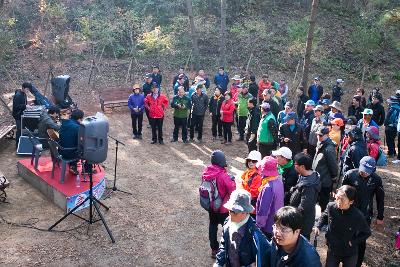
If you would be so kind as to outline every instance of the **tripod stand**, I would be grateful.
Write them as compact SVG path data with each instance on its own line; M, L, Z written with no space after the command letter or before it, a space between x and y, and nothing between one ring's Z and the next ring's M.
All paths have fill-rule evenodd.
M89 223L90 224L92 224L98 221L102 221L103 225L104 225L109 236L113 244L114 242L115 244L115 240L110 229L109 228L100 209L98 205L100 205L106 209L108 212L109 208L97 199L96 198L93 194L93 174L92 165L90 165L89 170L89 178L90 182L89 191L89 196L81 203L75 207L71 210L55 223L48 229L50 231L56 226L70 215L74 215L79 218ZM84 218L76 214L74 214L74 210L75 211L86 203L86 201L89 201L89 219ZM94 219L93 216L94 212L93 207L94 207L100 217L100 219Z
M104 197L107 198L115 191L118 191L127 194L132 195L132 193L130 192L119 189L116 187L117 171L118 153L118 145L121 144L124 146L126 145L124 143L109 135L108 136L108 137L115 141L116 148L115 155L114 173L114 177L113 186L106 196Z

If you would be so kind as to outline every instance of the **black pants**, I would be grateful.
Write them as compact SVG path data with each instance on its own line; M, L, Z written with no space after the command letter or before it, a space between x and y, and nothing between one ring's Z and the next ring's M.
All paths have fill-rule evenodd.
M139 114L131 114L132 125L132 129L133 135L142 135L142 127L143 117L143 113Z
M222 122L223 128L223 136L225 141L231 142L232 140L232 124L234 123L230 122Z
M163 118L151 118L150 123L151 123L152 135L152 140L155 141L162 141L163 139L163 130L162 132L163 124Z
M324 212L328 203L329 203L330 197L330 196L332 189L331 187L321 187L321 189L319 195L319 204L321 208L321 212Z
M339 267L340 262L342 262L342 267L355 267L357 262L357 254L347 257L341 257L335 256L331 250L329 249L328 249L325 267Z
M21 134L21 120L15 120L16 122L16 150L18 147L18 145Z
M187 118L180 118L174 117L174 127L173 136L173 140L178 140L179 132L179 128L182 128L182 140L185 141L187 140Z
M244 139L245 128L246 126L247 116L239 116L238 119L238 130L240 139Z
M357 262L356 266L359 267L361 267L365 254L366 246L366 241L362 242L358 245L358 255Z
M149 115L149 110L147 109L145 109L146 116L148 120L149 124L150 126L151 124L151 119Z
M395 139L398 134L397 131L398 130L394 127L386 127L385 130L386 140L388 148L388 154L389 156L393 156L396 155L395 143ZM397 151L400 155L400 143L398 138L398 143L397 145L398 151ZM400 134L399 135L400 137ZM398 157L399 159L399 156Z
M247 141L248 151L250 152L254 150L257 150L257 138L255 138L250 142L249 143L250 136L247 136L246 141Z
M190 138L193 139L194 137L194 129L196 128L198 131L198 135L197 139L200 140L202 140L203 126L204 116L202 115L196 115L192 114L192 116L190 128Z
M217 236L218 228L219 223L222 226L229 214L227 213L219 213L209 212L209 237L210 245L211 249L216 250L219 248L219 244Z
M212 115L212 135L213 137L217 137L217 133L218 133L218 137L222 137L222 122L219 115Z
M259 151L261 154L263 159L266 155L267 156L271 155L271 152L276 149L276 144L274 143L259 143Z

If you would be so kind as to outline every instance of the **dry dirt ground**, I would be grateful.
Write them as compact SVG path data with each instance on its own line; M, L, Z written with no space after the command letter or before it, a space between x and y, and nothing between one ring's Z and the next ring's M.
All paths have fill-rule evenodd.
M211 266L213 262L209 257L208 232L208 216L198 203L198 188L202 170L209 161L209 153L216 149L221 149L226 153L231 172L237 176L244 168L243 159L247 153L247 148L243 142L236 142L231 146L224 146L217 142L212 142L210 134L210 118L206 118L203 144L170 143L172 128L171 110L169 110L164 126L164 134L165 145L150 145L150 131L146 127L148 120L144 120L144 139L140 141L131 139L130 116L124 108L108 114L110 125L110 134L127 144L119 149L118 174L118 186L133 193L129 195L117 192L103 202L110 207L110 211L103 212L116 240L115 244L111 243L103 226L97 223L89 227L76 218L70 217L59 226L58 230L78 228L67 232L48 232L13 226L0 221L1 245L0 266L171 266ZM3 139L0 143L0 168L12 183L7 191L10 204L0 204L0 216L10 222L21 223L35 223L36 227L46 229L62 215L61 210L17 175L16 166L17 157L14 151L14 141ZM390 166L381 171L386 192L385 213L385 227L374 227L373 236L368 240L367 257L368 266L399 266L399 260L394 253L394 234L400 224L400 196L400 171L398 167ZM105 163L107 180L113 178L114 155L115 149L114 143L110 141L108 158ZM325 257L325 247L323 237L317 242L323 262ZM96 108L86 108L88 114L93 114Z

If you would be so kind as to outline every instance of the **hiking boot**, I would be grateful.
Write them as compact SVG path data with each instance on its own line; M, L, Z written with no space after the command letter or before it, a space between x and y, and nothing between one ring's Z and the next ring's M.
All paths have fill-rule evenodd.
M163 145L164 144L163 140L159 140L159 144Z
M156 144L158 142L156 140L152 140L151 143L152 144Z
M216 259L216 256L218 252L218 249L212 249L211 254L211 258Z
M137 139L138 138L137 135L133 134L132 137L133 139Z

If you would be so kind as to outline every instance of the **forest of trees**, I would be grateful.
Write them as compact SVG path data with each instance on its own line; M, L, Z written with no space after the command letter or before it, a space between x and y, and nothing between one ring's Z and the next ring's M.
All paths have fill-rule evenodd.
M130 62L129 69L134 64L159 64L165 68L176 69L180 66L216 68L219 64L239 68L247 67L257 72L263 72L274 69L284 72L301 70L304 58L312 4L312 0L229 0L173 0L169 1L153 0L11 0L1 0L0 5L1 12L0 31L0 58L2 67L10 67L29 54L49 62L77 60L88 60L99 62L106 59L112 60L124 59ZM316 13L313 43L307 51L311 56L310 60L311 72L328 75L332 73L353 75L357 79L398 83L400 79L399 59L400 51L400 0L314 0L318 6Z

